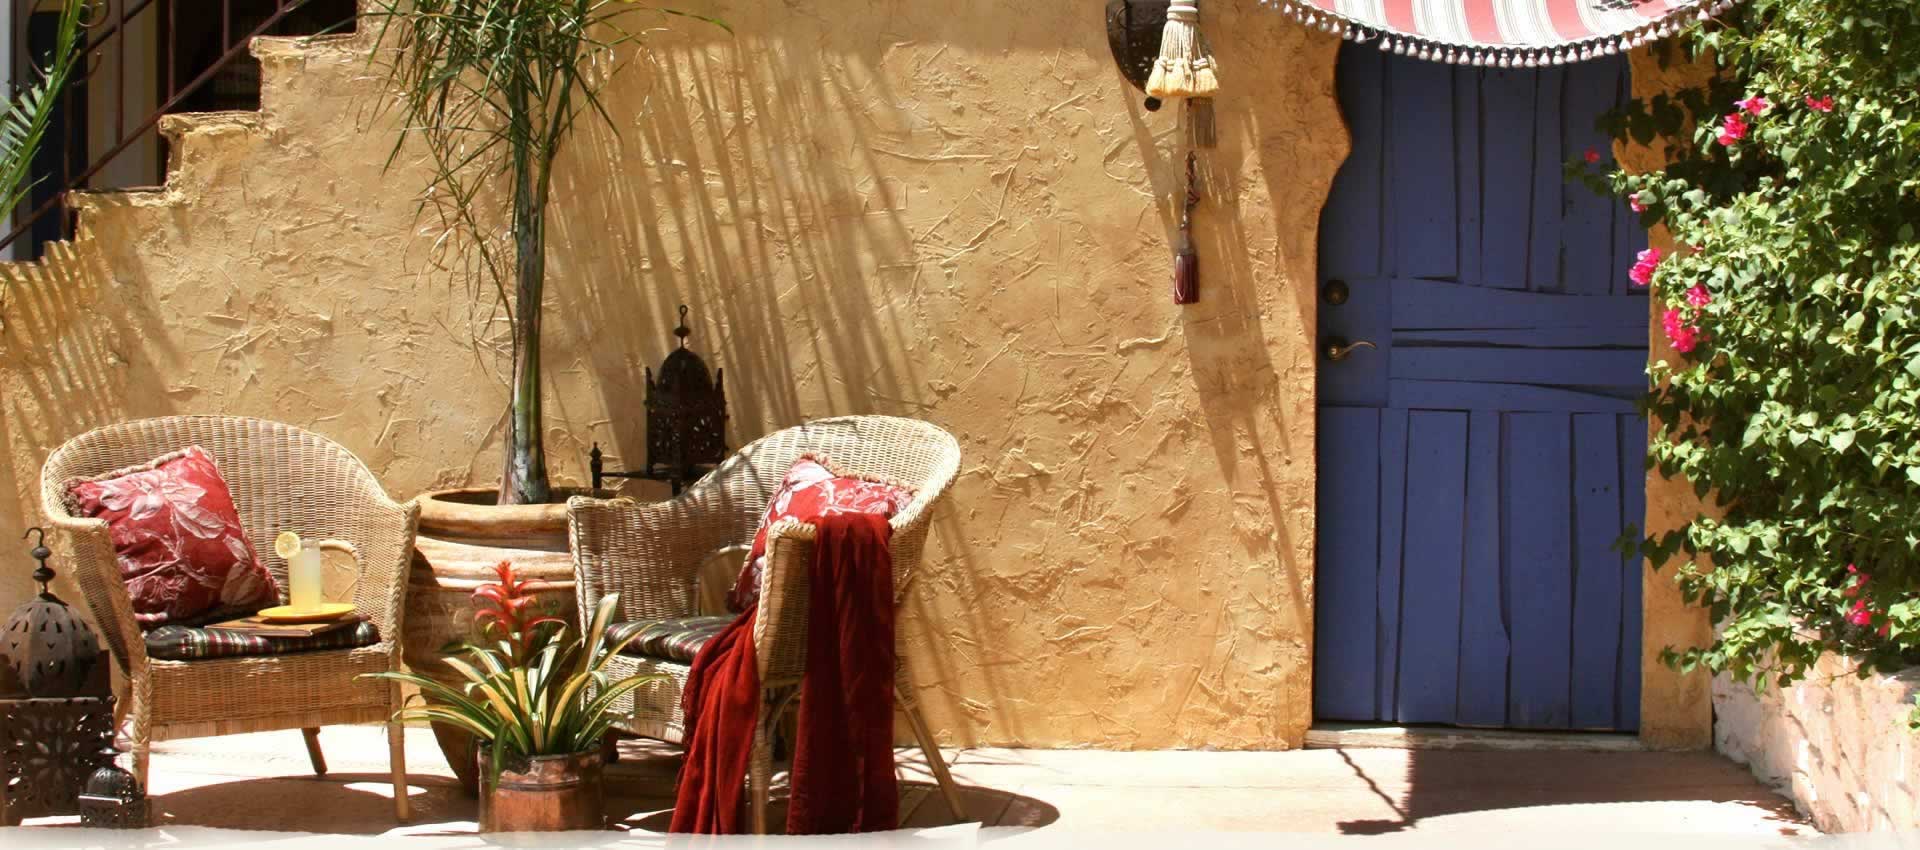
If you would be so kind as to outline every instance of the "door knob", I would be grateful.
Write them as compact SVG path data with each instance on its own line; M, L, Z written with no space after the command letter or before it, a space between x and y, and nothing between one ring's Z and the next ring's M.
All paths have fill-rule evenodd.
M1377 349L1377 344L1367 340L1359 340L1350 343L1342 337L1335 336L1327 338L1323 347L1323 353L1327 360L1337 362L1345 360L1357 349L1363 348Z

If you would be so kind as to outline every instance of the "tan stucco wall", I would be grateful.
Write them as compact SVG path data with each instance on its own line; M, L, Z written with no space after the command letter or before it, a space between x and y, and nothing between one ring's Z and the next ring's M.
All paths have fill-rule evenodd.
M692 304L699 348L727 372L735 441L828 413L883 412L925 417L954 431L967 454L962 476L939 522L908 632L933 723L947 741L1047 746L1272 748L1298 745L1310 717L1314 247L1318 211L1347 143L1331 87L1335 42L1248 2L1209 5L1210 39L1230 82L1196 231L1205 277L1202 303L1179 309L1168 298L1174 110L1148 114L1108 61L1099 2L849 0L812 4L692 1L675 5L719 14L738 35L679 21L649 38L654 63L630 65L606 93L619 135L597 127L578 136L557 182L547 348L551 454L559 476L578 479L589 439L631 459L642 449L640 370L665 355L674 304ZM359 41L305 46L266 41L264 113L175 122L174 174L164 192L91 199L73 251L42 268L12 269L0 305L0 546L36 517L35 480L44 454L83 429L128 417L223 411L281 419L336 437L362 456L395 494L497 477L503 337L461 283L438 271L412 214L422 172L409 160L382 174L393 131L375 112L382 90ZM24 558L0 573L0 606L26 591Z
M1674 581L1676 564L1665 564L1655 571L1649 561L1643 571L1642 710L1640 738L1649 745L1661 749L1700 749L1712 745L1713 725L1712 679L1703 670L1682 674L1659 661L1663 649L1703 646L1713 639L1707 609L1687 605ZM1711 61L1689 62L1676 50L1664 68L1652 49L1640 49L1630 55L1633 95L1642 99L1703 83L1713 72ZM1689 481L1665 478L1651 470L1646 478L1646 528L1654 535L1679 527L1705 508ZM1657 140L1654 146L1625 145L1617 151L1620 160L1627 169L1648 170L1662 166L1665 151ZM1650 307L1650 358L1680 362L1660 326L1661 308L1657 301ZM1675 246L1665 227L1656 227L1650 234L1650 244L1671 254ZM1650 424L1650 438L1658 439L1657 430Z

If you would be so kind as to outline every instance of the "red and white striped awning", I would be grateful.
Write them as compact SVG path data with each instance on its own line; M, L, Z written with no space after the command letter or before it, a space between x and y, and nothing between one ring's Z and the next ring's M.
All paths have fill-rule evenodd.
M1718 14L1731 6L1734 0L1259 0L1310 26L1359 42L1377 41L1383 50L1438 62L1499 67L1527 67L1568 63L1628 50Z

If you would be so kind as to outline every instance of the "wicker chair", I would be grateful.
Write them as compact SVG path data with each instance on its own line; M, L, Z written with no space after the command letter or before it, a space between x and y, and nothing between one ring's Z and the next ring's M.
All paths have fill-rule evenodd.
M772 434L748 445L672 501L653 503L573 497L568 506L580 612L593 612L601 596L618 591L621 622L688 617L696 612L696 574L707 555L751 540L768 503L795 459L806 452L821 452L854 471L897 479L917 489L915 500L890 520L896 606L906 598L927 538L932 505L944 495L957 473L961 454L954 437L929 423L892 417L854 416L819 420ZM753 636L763 690L748 778L752 829L765 834L773 763L772 731L795 701L803 675L807 605L808 560L812 554L813 526L785 522L770 531L768 567ZM667 679L641 688L620 710L625 732L678 744L686 733L680 699L691 665L623 654L616 659L614 674L658 673ZM964 818L955 784L919 710L903 652L896 674L896 705L906 718L954 817Z
M401 726L391 720L402 701L398 682L355 678L364 673L400 670L403 597L419 507L391 501L373 475L352 453L325 438L282 424L248 418L195 416L141 420L97 429L73 439L53 453L42 470L42 505L51 525L66 535L76 582L130 689L129 722L135 775L145 788L152 740L301 728L316 774L327 772L316 734L320 725L387 723L396 815L407 820L409 808ZM150 658L119 571L105 521L69 516L62 494L63 482L137 464L195 444L211 454L232 490L242 523L267 567L285 587L286 565L272 550L270 537L282 529L296 529L309 538L343 540L355 545L361 564L353 600L379 629L380 642L359 648L183 661Z

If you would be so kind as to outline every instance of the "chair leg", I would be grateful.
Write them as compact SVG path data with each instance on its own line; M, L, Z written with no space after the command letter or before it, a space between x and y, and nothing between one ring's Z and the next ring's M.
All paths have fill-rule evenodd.
M302 731L307 751L313 771L316 776L325 776L328 772L318 736L319 732L319 727L303 727Z
M909 700L902 695L898 703L902 712L906 717L917 742L927 760L930 769L955 822L968 822L958 789L940 750L916 703Z
M749 787L750 829L752 834L764 835L769 833L769 811L771 799L772 745L773 737L769 726L777 719L777 714L772 705L763 705L760 719L755 728L749 763Z
M133 686L131 714L129 725L129 746L132 756L132 773L143 792L150 792L149 775L151 740L151 719L149 711L150 701L145 698L147 693L143 687L145 681L137 681Z
M410 819L410 809L409 788L406 771L405 757L404 724L390 721L387 725L390 753L390 767L392 775L396 819L403 824Z

